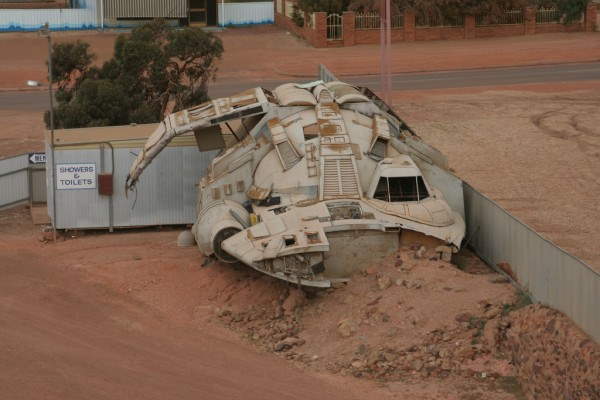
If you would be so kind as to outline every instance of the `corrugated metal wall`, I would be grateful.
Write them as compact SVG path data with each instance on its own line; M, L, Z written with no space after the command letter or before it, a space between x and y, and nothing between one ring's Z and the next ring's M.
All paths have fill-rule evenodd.
M80 8L50 9L0 9L0 31L33 31L38 30L41 26L47 22L52 30L96 29L101 25L99 11L96 0L79 0Z
M195 222L195 212L198 181L205 172L216 152L199 152L195 146L179 146L165 148L161 153L144 172L135 192L130 192L126 198L124 188L125 180L135 156L141 150L137 148L115 148L113 181L114 193L112 197L100 195L97 189L71 190L56 190L56 227L60 229L124 227L134 226L181 224L190 224ZM110 172L112 167L111 152L107 145L102 152L99 148L71 149L55 149L56 164L87 163L95 163L98 172ZM49 211L52 215L52 174L48 171L49 188L48 189Z
M492 267L504 261L508 263L519 284L529 292L535 300L561 311L570 317L576 324L593 337L596 341L600 342L600 312L598 308L600 291L600 274L580 260L545 239L532 229L507 212L494 202L465 183L464 192L468 237L472 237L470 243L481 258Z
M272 1L270 2L252 2L230 3L217 3L218 24L221 26L240 25L263 24L274 23L274 5Z
M4 207L30 199L29 198L29 174L28 169L29 165L28 154L7 158L0 160L0 207Z
M168 18L188 18L188 0L104 0L105 13L105 17L110 18L155 18L159 17Z

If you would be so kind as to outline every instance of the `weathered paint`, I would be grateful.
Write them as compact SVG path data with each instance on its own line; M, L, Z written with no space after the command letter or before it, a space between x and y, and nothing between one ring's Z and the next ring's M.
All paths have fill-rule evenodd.
M273 2L242 2L238 3L217 3L218 26L235 26L261 24L270 24L274 23L274 9Z
M77 8L45 9L0 9L0 31L37 31L43 24L48 23L51 30L56 31L96 29L101 26L101 20L100 11L96 0L79 0L76 4Z

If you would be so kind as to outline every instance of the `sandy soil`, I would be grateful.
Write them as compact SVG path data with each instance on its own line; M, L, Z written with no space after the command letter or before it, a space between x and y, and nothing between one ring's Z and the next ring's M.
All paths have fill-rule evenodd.
M600 89L571 92L535 93L519 90L489 91L480 93L441 95L413 98L407 93L399 94L394 101L400 113L425 141L434 145L449 157L450 163L459 176L496 201L505 208L557 244L600 270L600 250L597 245L600 237L597 221L600 217L600 208L597 199L600 194L600 183L597 172L600 167L600 117L597 111L600 104Z
M481 398L496 400L519 399L520 388L505 384L514 381L512 367L505 361L491 358L483 345L476 342L478 327L472 324L513 300L513 289L472 259L467 262L469 273L441 261L415 258L411 249L367 270L348 286L319 293L309 299L286 284L246 268L212 264L203 268L201 254L194 248L182 249L175 246L177 231L144 231L94 234L90 233L53 243L39 242L40 233L28 221L26 208L0 212L0 361L5 367L0 379L1 396L13 399L34 397L42 392L47 399L104 398L289 398L376 399L395 398L461 400ZM355 320L356 331L340 336L339 320ZM279 342L290 338L306 341L276 350ZM464 360L460 365L443 361L450 358ZM389 277L390 285L379 283ZM381 361L393 355L393 361Z
M92 236L69 240L53 245L40 243L24 209L0 212L0 363L3 367L0 376L0 397L9 399L167 399L261 399L270 398L293 399L347 399L386 398L385 393L371 383L339 378L300 370L271 355L257 353L228 330L217 325L206 325L205 320L210 311L208 299L215 290L225 290L227 285L234 285L244 275L234 270L202 269L196 249L180 249L175 246L176 232L150 232Z
M417 42L396 43L392 47L392 72L425 71L571 62L593 61L600 60L600 35L592 33L574 33L570 34L552 34L473 40ZM378 73L379 47L375 45L365 45L342 48L316 49L285 31L273 26L259 26L261 27L228 29L217 34L223 39L225 52L219 67L218 80L234 79L256 80L290 76L314 76L319 63L324 63L340 76ZM0 35L0 53L11 55L0 60L0 89L24 87L26 80L31 79L45 82L46 76L47 41L33 33L9 33ZM113 44L117 34L113 32L61 32L55 34L55 42L73 41L79 39L90 43L93 51L97 56L96 62L101 63L112 56Z
M43 120L43 113L26 110L0 110L0 121L4 127L0 132L0 158L2 158L35 151L44 151L44 134L45 128Z

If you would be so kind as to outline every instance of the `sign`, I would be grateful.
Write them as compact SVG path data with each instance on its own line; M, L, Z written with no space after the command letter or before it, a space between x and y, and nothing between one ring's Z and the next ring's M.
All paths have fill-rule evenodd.
M30 164L37 164L46 163L46 154L44 153L29 153L29 160Z
M91 189L96 189L96 167L95 163L77 163L73 164L56 164L56 186L58 190Z

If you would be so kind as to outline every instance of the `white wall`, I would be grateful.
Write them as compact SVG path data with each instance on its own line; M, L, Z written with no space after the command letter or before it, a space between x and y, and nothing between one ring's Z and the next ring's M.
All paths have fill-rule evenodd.
M96 0L78 0L77 5L81 8L47 9L0 9L0 31L33 31L38 30L41 26L47 22L52 30L97 29L100 24Z
M253 2L231 3L217 3L218 24L221 26L238 25L263 24L274 23L274 6L272 1L267 2Z

